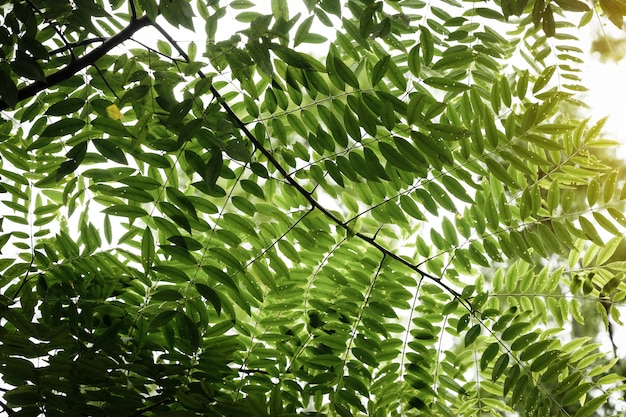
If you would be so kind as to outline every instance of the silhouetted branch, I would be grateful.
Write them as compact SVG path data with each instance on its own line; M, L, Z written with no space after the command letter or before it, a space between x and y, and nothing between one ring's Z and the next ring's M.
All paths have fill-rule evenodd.
M138 417L162 405L173 401L172 398L167 397L161 400L151 405L138 410L134 413L128 416L131 417Z
M73 49L77 47L84 46L94 43L99 42L105 42L108 38L99 37L95 38L86 39L80 42L70 43L62 47L56 49L49 52L50 55L55 55L63 52L69 50Z
M68 79L83 69L93 64L99 59L105 55L112 49L129 39L132 35L140 29L151 24L151 20L146 16L142 16L141 18L131 21L129 25L123 29L117 34L107 39L98 47L81 57L73 61L65 67L58 71L46 77L45 81L37 81L18 90L18 102L32 97L44 90L60 83ZM5 110L10 107L4 100L0 100L0 111Z
M462 303L470 311L472 311L471 303L461 297L461 294L445 282L439 277L437 277L423 270L406 259L384 247L373 238L360 232L353 232L349 226L316 200L312 193L303 188L285 169L268 149L264 147L252 132L248 129L246 125L236 114L212 84L209 89L225 111L237 125L254 146L260 151L285 179L294 188L310 203L313 208L318 210L338 227L344 229L348 235L352 235L366 242L388 257L393 259L413 270L422 277L425 277L435 282ZM172 36L159 25L156 22L153 26L159 31L185 60L189 62L190 60L187 54L172 37ZM197 73L200 78L206 78L205 74L200 71Z

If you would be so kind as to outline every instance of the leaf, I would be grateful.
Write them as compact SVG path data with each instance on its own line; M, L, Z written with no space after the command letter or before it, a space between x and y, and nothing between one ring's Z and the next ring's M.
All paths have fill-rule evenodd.
M456 68L465 68L471 64L474 60L474 52L469 48L465 50L444 55L440 60L433 64L431 68L434 70L442 70Z
M15 60L11 62L11 67L14 72L19 75L32 80L37 81L45 81L45 75L42 68L36 60L29 57L23 54L18 54Z
M13 108L17 105L18 101L18 90L16 85L9 75L6 70L0 70L0 96L5 103L10 107Z
M294 67L304 69L322 71L324 70L323 66L313 59L304 54L298 52L285 46L273 43L272 42L269 46L278 57L287 64Z
M428 85L438 89L458 93L465 91L470 89L470 86L466 84L446 78L440 77L429 77L423 80L423 82Z
M556 70L556 66L552 65L545 68L535 82L533 88L533 94L535 94L542 90L545 87L552 77Z
M611 171L606 177L604 182L603 197L605 203L608 203L612 198L615 191L615 187L617 179L618 171Z
M579 221L581 226L584 234L594 243L599 246L604 246L604 243L598 233L593 223L584 217L580 216Z
M33 404L37 404L40 400L40 396L39 391L36 386L32 385L22 385L7 391L3 395L3 399L11 406L28 406Z
M289 13L287 0L271 0L271 8L273 16L277 20L281 19L286 21L289 20Z
M515 323L507 327L502 334L502 340L510 340L515 338L521 334L529 325L530 324L525 322L521 322L519 323Z
M309 34L310 29L313 22L314 16L310 16L304 20L298 27L295 34L294 39L294 47L295 47L305 42Z
M473 199L469 196L465 188L461 184L461 183L454 178L450 176L444 175L441 180L446 189L455 197L462 201L470 204L474 203Z
M148 214L143 208L136 206L124 205L118 204L120 205L112 205L102 210L103 213L114 216L127 217L131 219L148 216Z
M152 299L160 301L176 301L182 299L183 295L177 290L170 288L164 288L156 290L152 295Z
M85 101L83 99L75 98L68 98L68 99L57 102L53 104L46 110L45 114L52 116L64 116L75 112L81 109L85 105Z
M588 417L594 415L595 411L601 406L606 403L608 397L607 393L596 397L590 400L585 402L583 406L579 408L574 417Z
M154 329L159 328L165 325L171 321L178 313L177 311L173 310L165 310L156 315L150 322L150 328Z
M106 111L107 115L110 119L117 120L123 120L123 116L119 108L114 104L113 104L106 107Z
M601 247L596 259L596 264L601 265L605 264L613 255L616 251L623 240L623 236L616 236L611 239L603 246Z
M91 121L92 126L97 129L105 133L109 134L113 136L124 137L130 137L131 135L127 129L120 121L115 119L99 117Z
M413 76L419 77L421 67L420 58L420 46L416 45L409 51L408 58L408 66Z
M577 0L554 0L558 5L565 10L576 12L584 12L590 10L589 6L585 3L581 1Z
M495 357L499 352L499 344L497 343L492 343L485 349L481 357L481 363L480 361L481 370L485 370L488 365Z
M478 324L476 324L466 332L466 333L464 341L466 347L473 343L481 333L481 326Z
M196 283L195 285L198 292L207 300L211 302L219 317L221 313L221 300L217 292L208 286L204 284L200 283Z
M503 353L496 361L494 365L491 378L493 382L497 381L507 368L509 361L509 357L508 353ZM506 393L506 388L505 391Z
M59 137L74 133L81 129L85 124L84 120L73 118L66 118L47 126L44 130L40 135L42 137Z
M239 289L235 283L230 276L223 271L213 266L205 265L201 267L209 277L209 278L214 279L237 293L239 292Z
M153 236L149 227L145 227L142 238L142 242L141 255L142 265L146 271L150 269L155 259L155 249L154 240Z
M125 165L129 164L128 163L125 153L119 146L109 139L93 139L92 142L98 151L106 158L112 161Z
M433 37L429 30L425 26L420 26L420 45L422 53L422 57L426 65L430 65L432 61L434 54L434 44Z
M549 3L544 10L542 18L542 27L546 36L550 37L554 37L556 33L556 26L554 18L554 14L552 8Z
M498 179L510 187L517 188L517 185L515 181L501 164L497 162L493 159L489 157L485 157L484 160L490 173L491 173Z
M383 58L378 61L374 66L372 72L372 76L371 83L375 86L382 80L386 73L389 67L390 59L391 59L390 55L384 55Z
M333 62L334 70L341 79L354 88L357 89L359 88L359 83L357 78L350 68L341 60L337 57L333 57Z

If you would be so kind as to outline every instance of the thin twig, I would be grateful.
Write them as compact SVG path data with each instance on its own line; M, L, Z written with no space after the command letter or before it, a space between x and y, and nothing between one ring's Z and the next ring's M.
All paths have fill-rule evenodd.
M15 414L16 412L6 404L4 402L0 400L0 408L9 416L11 416Z
M55 31L59 36L65 45L66 47L70 44L63 33L61 31L59 27L56 23L50 22L53 27ZM43 16L43 11L36 5L30 0L26 0L26 2L32 7L35 12L41 16ZM75 57L73 52L70 47L69 49L73 59L75 59Z
M151 411L156 408L162 405L173 401L173 399L169 397L167 397L149 406L142 408L131 414L127 417L137 417L141 416L147 412Z
M49 51L49 55L55 55L63 52L67 50L73 50L73 49L81 46L85 46L89 45L93 43L102 42L106 41L106 38L102 37L98 37L96 38L92 38L83 40L79 42L69 43L64 46L51 51Z

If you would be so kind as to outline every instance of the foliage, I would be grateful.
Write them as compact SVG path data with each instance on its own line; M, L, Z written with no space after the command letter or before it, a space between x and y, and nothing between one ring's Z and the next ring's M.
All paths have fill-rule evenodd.
M477 2L404 0L304 0L303 13L295 13L294 2L271 0L271 10L256 10L252 1L122 0L29 0L3 4L0 32L1 183L2 219L0 370L5 387L1 408L12 416L339 415L521 415L590 416L619 405L623 379L610 371L616 363L593 338L570 338L571 320L582 323L596 313L605 327L618 322L626 293L624 252L618 251L626 221L622 211L626 191L616 172L592 152L614 143L600 137L602 121L575 120L568 109L584 107L579 71L582 60L570 11L582 12L583 25L595 11L578 0ZM208 42L182 42L190 30L203 30ZM231 32L233 16L243 27Z

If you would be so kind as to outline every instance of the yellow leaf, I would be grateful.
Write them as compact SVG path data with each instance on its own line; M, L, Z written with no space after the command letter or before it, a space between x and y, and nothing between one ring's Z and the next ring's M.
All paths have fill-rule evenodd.
M604 12L608 15L609 19L619 28L621 29L623 25L623 17L626 16L626 1L622 0L599 0L599 3Z
M114 104L112 104L107 107L106 106L106 111L109 118L116 120L123 120L123 116L119 108Z

